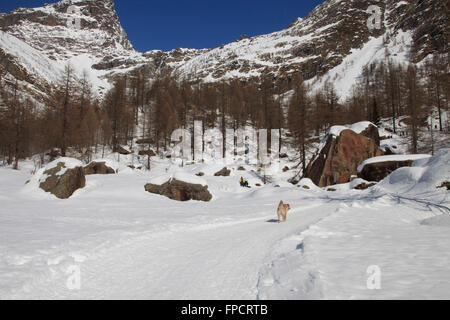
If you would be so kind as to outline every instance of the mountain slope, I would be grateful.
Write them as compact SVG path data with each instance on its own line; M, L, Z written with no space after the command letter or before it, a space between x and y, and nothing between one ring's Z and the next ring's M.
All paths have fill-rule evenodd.
M126 73L137 68L143 68L151 77L161 70L171 72L180 79L201 80L208 82L218 81L232 78L249 79L268 73L276 77L287 77L291 72L300 71L305 79L318 88L327 80L332 81L340 91L341 96L346 96L359 76L363 65L388 56L400 62L411 60L419 62L429 54L448 51L448 4L438 0L379 1L371 0L328 0L314 9L307 17L298 19L284 30L234 42L214 49L178 49L167 52L155 50L144 53L136 52L128 40L116 13L113 0L98 1L92 0L63 1L33 9L18 9L6 14L0 14L0 70L6 78L24 80L24 86L38 87L45 95L45 89L64 64L71 63L80 76L86 70L95 90L101 96L109 89L111 80L117 73ZM367 22L372 18L371 6L380 7L380 28L369 28ZM30 55L38 58L46 67L41 69L38 63L30 63ZM27 45L27 50L19 50Z

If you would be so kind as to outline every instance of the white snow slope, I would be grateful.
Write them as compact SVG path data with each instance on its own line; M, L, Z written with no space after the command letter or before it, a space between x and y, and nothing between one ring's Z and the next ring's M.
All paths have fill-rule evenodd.
M276 188L271 185L250 189L238 187L239 176L254 178L252 171L232 171L231 177L214 177L203 164L182 168L169 168L167 175L185 176L202 171L214 198L211 202L178 202L144 192L145 183L166 173L167 164L155 163L151 172L124 170L115 175L96 175L87 177L87 186L68 200L60 200L38 189L32 190L23 186L29 176L26 172L0 168L0 299L30 298L35 299L265 299L450 299L450 232L448 191L434 186L443 175L431 174L437 170L449 172L450 149L445 149L429 160L420 160L416 168L422 168L416 180L387 179L376 187L363 191L353 190L330 192L319 189L306 190L295 186ZM286 223L276 223L276 209L280 199L292 205ZM367 271L371 265L380 269L380 290L368 289L367 283L370 276ZM404 196L391 190L401 190L405 184L414 184L418 188L409 190ZM79 288L70 285L79 270Z

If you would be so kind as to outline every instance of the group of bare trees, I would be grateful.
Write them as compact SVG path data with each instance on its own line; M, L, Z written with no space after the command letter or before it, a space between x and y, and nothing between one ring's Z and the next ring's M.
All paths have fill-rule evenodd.
M43 154L57 148L61 155L65 157L69 148L83 155L93 153L91 148L99 144L99 129L102 118L102 112L98 100L94 99L92 89L86 74L80 79L76 78L73 69L68 64L63 71L58 82L51 89L47 97L42 101L37 101L30 98L23 99L24 88L17 82L11 83L4 81L0 91L0 149L3 160L17 168L19 159L36 154Z
M429 126L429 130L434 130L442 132L450 130L449 125L445 120L444 116L449 107L450 79L448 55L442 56L436 55L431 59L426 60L419 68L413 64L406 65L396 64L389 60L371 64L365 67L362 74L362 78L352 95L345 104L350 111L348 120L354 121L363 120L369 120L375 123L379 122L380 118L391 118L392 133L398 133L398 119L407 117L404 121L408 126L408 134L411 152L417 153L419 139L418 128ZM437 112L438 122L428 124L426 119L433 118L433 114Z
M23 100L20 93L18 81L10 84L10 91L7 92L3 90L1 91L0 110L0 149L2 154L9 164L14 164L14 168L18 168L18 160L26 156L30 147L32 139L32 133L34 125L32 116L34 107L30 100Z
M405 66L386 61L365 66L361 79L346 102L341 101L339 94L330 81L325 81L323 89L313 92L304 82L300 72L278 77L268 74L252 80L235 79L214 83L180 81L165 73L151 78L149 71L143 68L116 77L111 88L101 101L95 96L86 74L81 79L76 77L73 69L68 65L44 101L37 103L30 99L22 98L24 88L18 83L0 79L0 154L5 161L17 167L18 160L34 154L43 154L57 148L62 156L67 155L69 149L88 160L96 153L109 147L114 150L125 144L132 148L136 138L151 147L158 153L167 149L173 131L178 128L193 130L195 120L201 120L205 128L219 128L226 138L225 128L239 129L245 126L268 129L279 129L282 136L289 136L288 142L299 151L301 164L304 170L307 160L308 146L333 125L368 120L376 123L382 118L392 118L392 132L397 132L398 117L406 116L410 128L411 150L416 153L419 137L417 131L434 110L438 110L439 121L434 129L442 131L448 130L448 125L442 115L448 110L449 98L449 83L448 56L438 56L422 64L420 68L414 65Z

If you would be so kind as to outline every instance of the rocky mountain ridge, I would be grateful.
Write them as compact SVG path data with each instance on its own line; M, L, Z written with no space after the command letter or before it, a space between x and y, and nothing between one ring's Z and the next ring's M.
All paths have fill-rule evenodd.
M64 0L35 9L18 9L6 14L0 14L0 72L2 79L11 81L19 80L21 85L36 96L43 95L67 63L72 64L80 76L85 71L100 97L109 89L114 75L141 68L152 77L161 70L172 73L180 79L199 80L210 82L234 78L251 79L268 73L276 77L285 77L296 71L301 71L304 78L318 88L327 79L336 83L345 82L345 87L338 87L344 96L359 75L363 65L387 56L400 62L408 60L419 62L429 54L448 51L447 37L448 33L448 4L437 0L380 1L372 0L328 0L317 7L306 17L297 19L286 29L270 34L247 38L213 49L177 49L167 52L157 50L141 53L133 49L116 13L113 0ZM374 17L373 6L379 7L380 25L375 28L368 28L368 21Z

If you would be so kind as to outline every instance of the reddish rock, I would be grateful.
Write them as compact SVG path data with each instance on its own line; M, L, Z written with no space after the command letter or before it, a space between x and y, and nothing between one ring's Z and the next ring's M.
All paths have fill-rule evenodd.
M331 135L329 135L327 142L318 155L308 166L304 177L309 178L320 187L324 187L337 184L350 182L351 176L358 174L357 168L365 159L383 155L382 151L377 144L375 139L368 138L351 130L343 130L338 138Z

